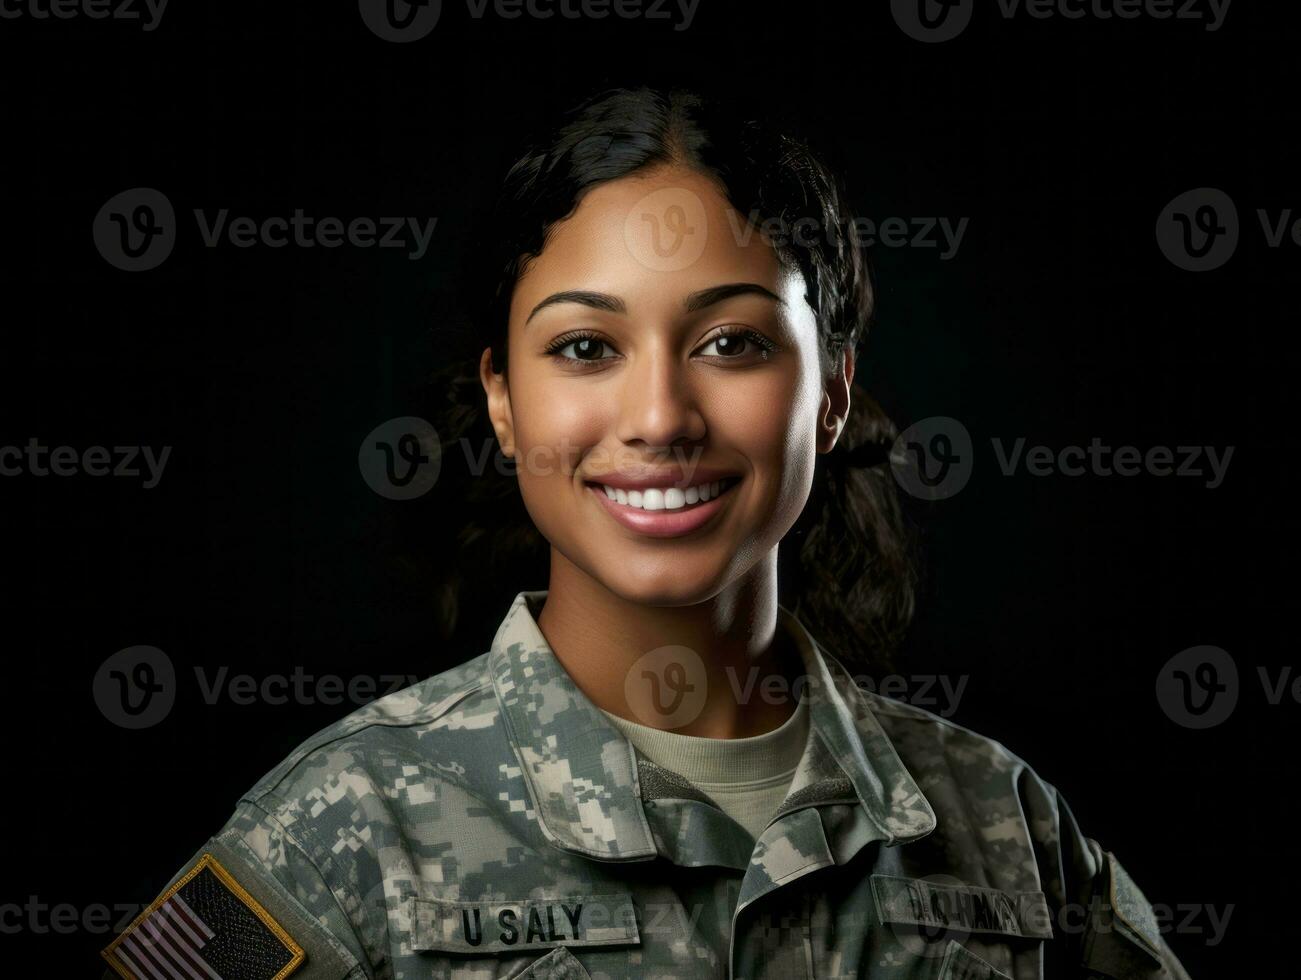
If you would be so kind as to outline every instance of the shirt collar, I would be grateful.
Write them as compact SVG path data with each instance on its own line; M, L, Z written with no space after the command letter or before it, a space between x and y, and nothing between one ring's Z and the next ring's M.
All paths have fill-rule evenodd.
M535 620L548 590L520 591L496 632L487 662L506 727L543 834L558 848L602 860L650 860L659 853L643 807L636 758L631 744L574 683L549 646ZM858 802L874 831L867 839L858 834L855 851L871 838L893 844L921 837L934 829L936 816L859 692L841 666L825 655L793 613L779 606L779 628L790 631L801 653L808 681L801 695L810 702L810 737L789 794L778 815L827 802ZM849 859L845 851L836 860Z

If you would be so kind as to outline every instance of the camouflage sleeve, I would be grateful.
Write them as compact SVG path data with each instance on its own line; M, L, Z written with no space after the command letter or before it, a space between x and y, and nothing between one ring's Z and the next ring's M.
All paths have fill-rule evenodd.
M1107 977L1117 980L1189 980L1189 976L1161 934L1152 906L1113 854L1096 841L1083 835L1065 799L1051 786L1034 777L1030 794L1031 813L1039 832L1036 847L1054 917L1059 950L1049 963L1054 968L1046 975L1078 980Z
M336 896L306 853L272 814L245 800L222 830L208 840L159 895L102 953L109 966L105 979L151 980L183 976L219 976L227 980L258 980L292 976L292 980L360 980L373 976L353 926Z

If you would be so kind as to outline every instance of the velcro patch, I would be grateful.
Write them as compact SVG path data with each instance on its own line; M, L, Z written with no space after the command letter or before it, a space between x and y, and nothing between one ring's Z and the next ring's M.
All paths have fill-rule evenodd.
M280 980L294 971L305 959L304 951L213 856L205 853L198 863L149 906L101 954L119 975L130 980Z
M1007 893L998 889L966 885L950 885L919 879L873 874L870 881L881 922L915 926L960 930L967 933L987 933L1039 939L1052 938L1051 917L1045 896L1040 892Z
M1122 927L1127 927L1158 961L1161 942L1159 930L1152 907L1135 883L1111 852L1107 852L1106 856L1110 873L1110 904Z
M472 953L503 953L563 946L573 947L639 944L640 939L631 897L624 895L590 895L562 898L533 898L516 901L451 901L436 899L415 899L415 925L413 944L414 949Z

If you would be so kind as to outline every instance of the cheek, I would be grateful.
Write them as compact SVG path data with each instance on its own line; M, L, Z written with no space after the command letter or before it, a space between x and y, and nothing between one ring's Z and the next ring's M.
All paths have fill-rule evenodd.
M531 492L542 493L549 487L572 481L574 470L585 452L600 441L607 430L613 409L610 396L595 386L578 389L564 379L556 379L546 384L523 384L511 392L517 450L516 464L522 491L527 495Z
M711 432L717 440L737 449L750 461L761 495L773 496L797 489L807 481L816 452L815 429L820 390L816 382L816 374L801 364L793 371L756 372L720 383L711 399Z

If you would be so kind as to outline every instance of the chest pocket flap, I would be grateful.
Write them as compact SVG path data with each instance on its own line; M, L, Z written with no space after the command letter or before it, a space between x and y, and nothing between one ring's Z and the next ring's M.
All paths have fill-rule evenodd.
M591 947L641 944L632 898L627 893L554 897L534 897L518 900L457 901L413 898L413 949L476 954L503 954L560 947Z

